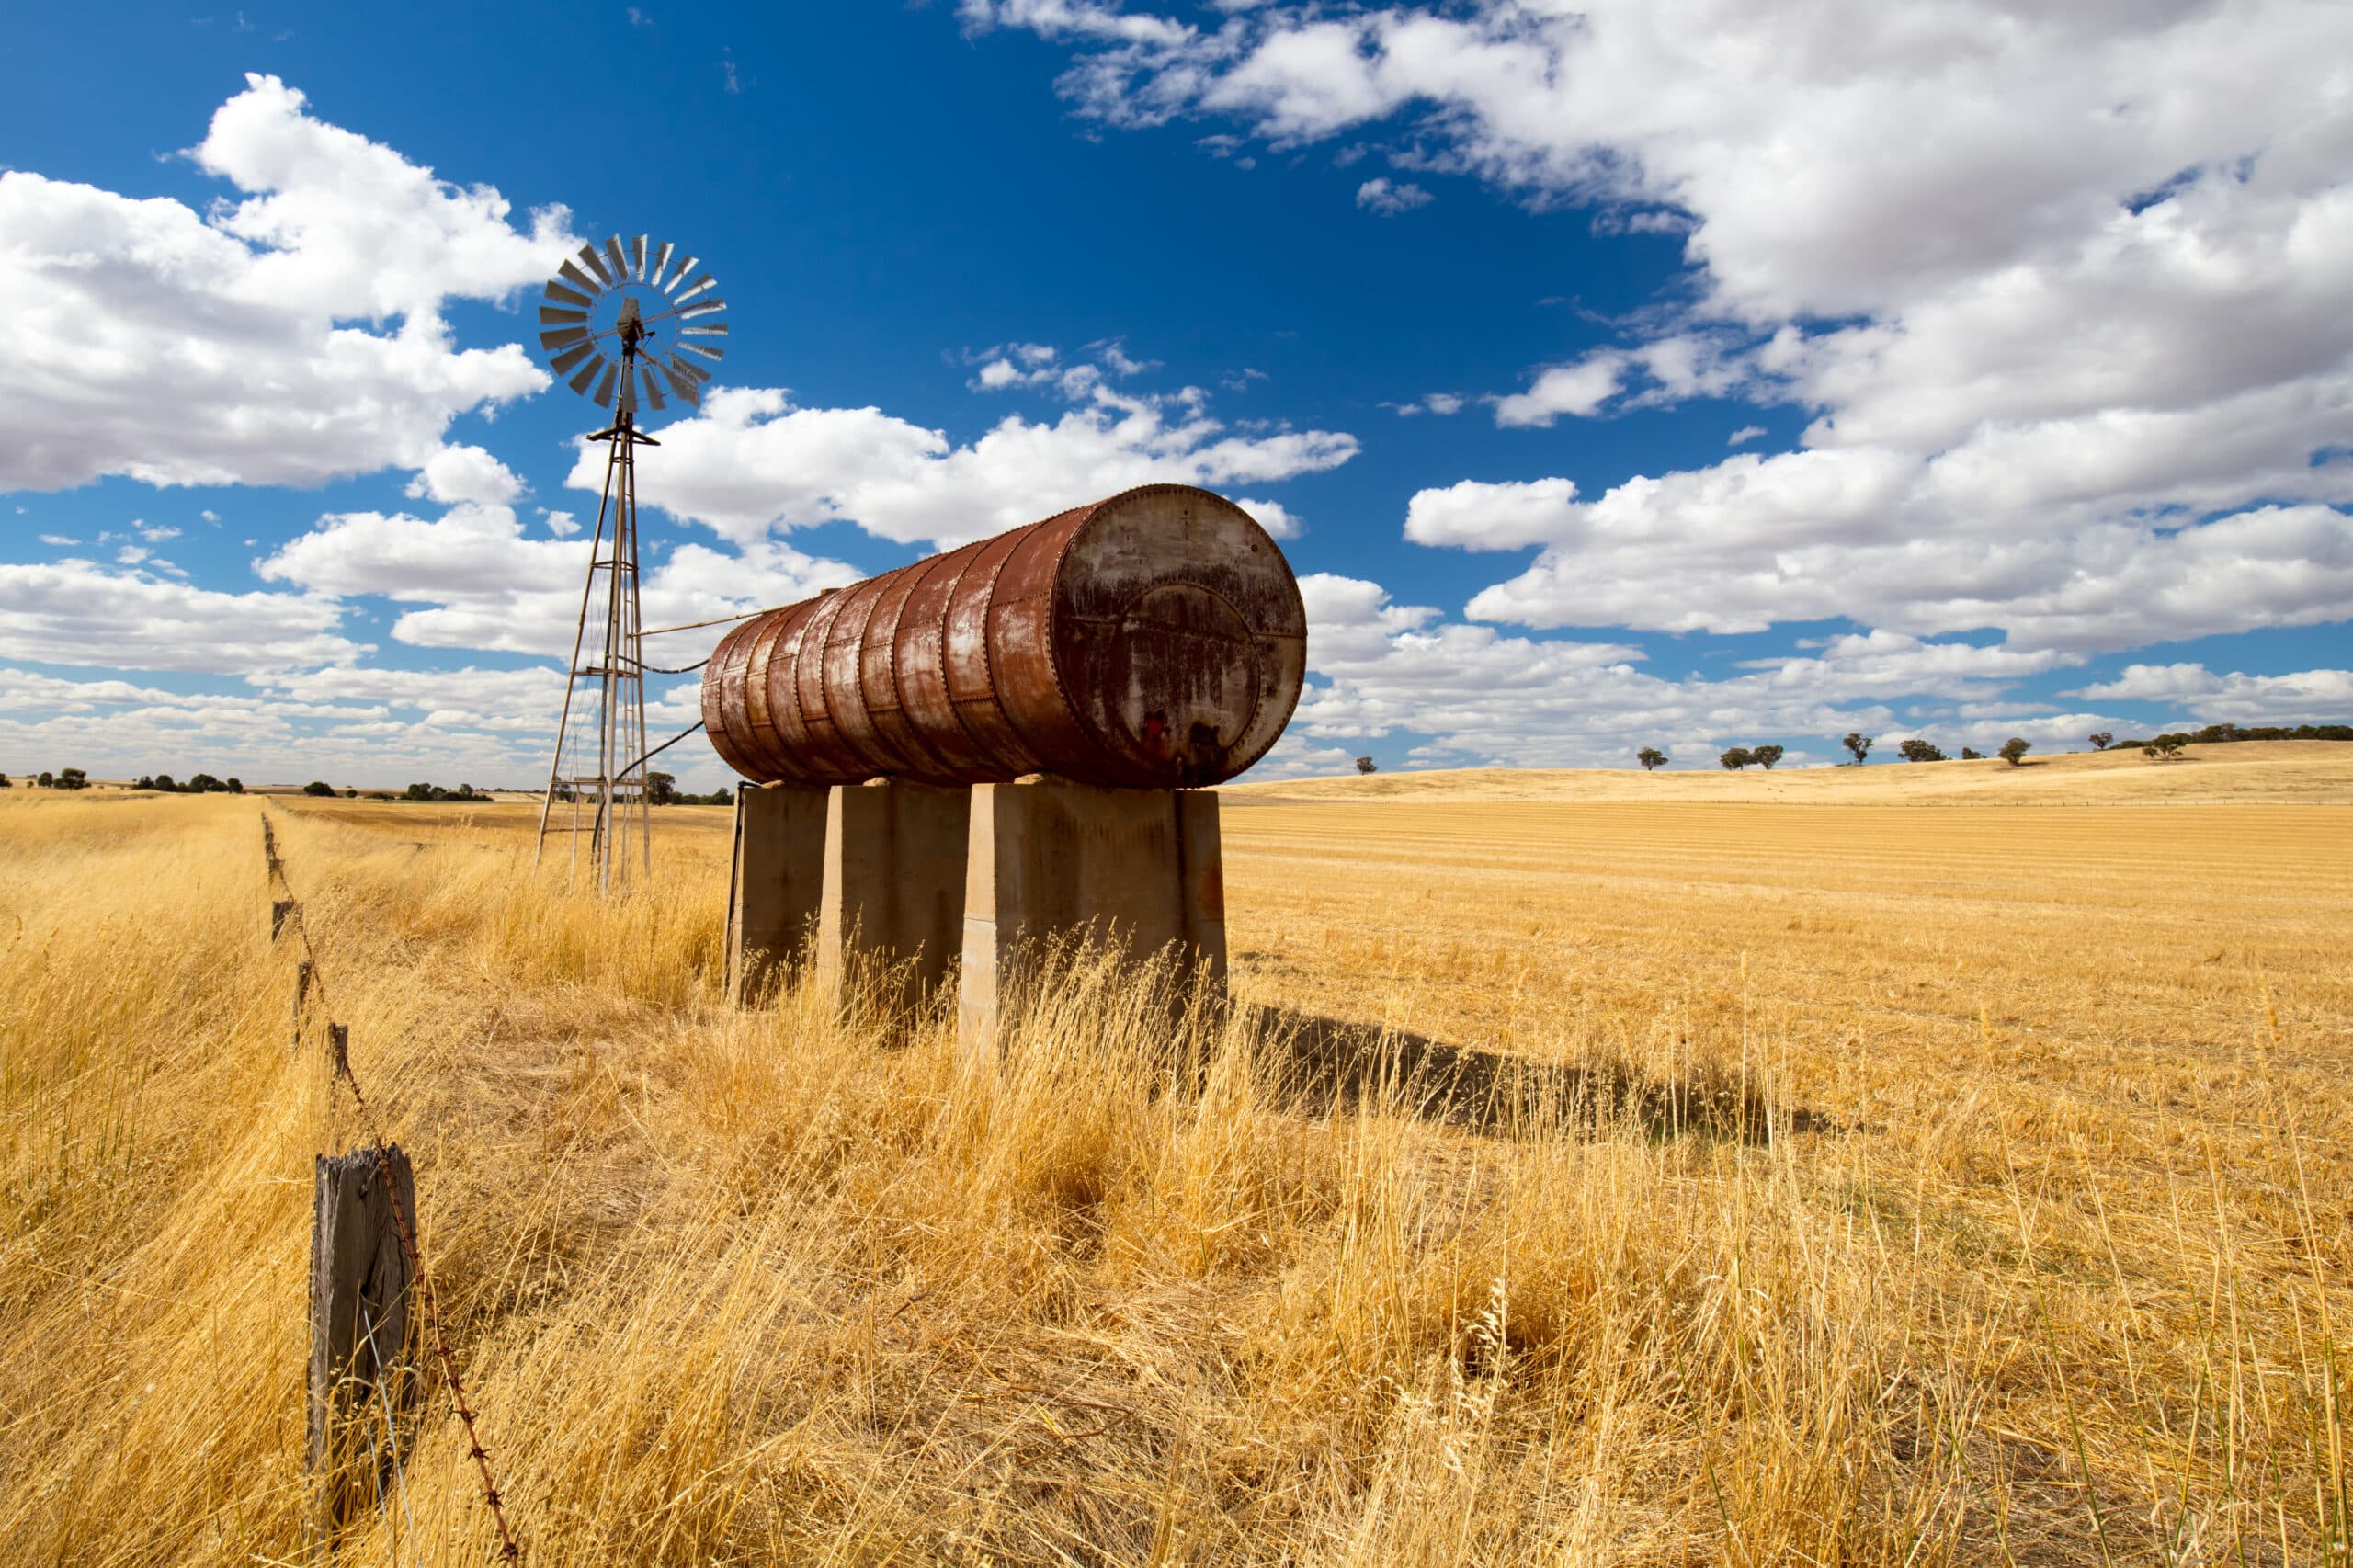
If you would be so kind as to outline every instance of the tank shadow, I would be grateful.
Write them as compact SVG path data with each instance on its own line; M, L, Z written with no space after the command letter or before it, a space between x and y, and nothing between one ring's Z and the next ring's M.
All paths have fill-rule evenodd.
M1804 1108L1769 1108L1757 1089L1731 1074L1702 1071L1676 1080L1658 1080L1618 1061L1553 1063L1277 1006L1245 1005L1276 1062L1275 1079L1290 1110L1323 1116L1381 1101L1416 1117L1489 1135L1631 1125L1656 1140L1692 1134L1763 1144L1772 1131L1814 1132L1836 1130L1823 1115Z

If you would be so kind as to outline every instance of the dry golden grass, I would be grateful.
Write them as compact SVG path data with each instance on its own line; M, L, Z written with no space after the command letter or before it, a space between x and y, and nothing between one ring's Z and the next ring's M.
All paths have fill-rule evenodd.
M2353 1320L2353 1110L2341 1085L2353 1031L2353 810L2337 803L2019 805L1989 773L1973 805L1768 799L1604 801L1620 778L1546 800L1386 799L1231 810L1227 880L1242 1010L1175 1028L1138 984L1081 961L1027 1015L1002 1075L961 1074L936 1018L903 1045L869 1021L718 1004L724 813L665 815L662 892L608 908L528 873L512 809L273 802L358 1072L416 1160L426 1249L527 1553L533 1562L2262 1562L2341 1561L2347 1535L2346 1325ZM268 946L256 801L15 795L0 814L0 1560L138 1563L307 1561L301 1461L310 1161L358 1136L310 1040L289 1051L290 955ZM489 1528L445 1401L430 1398L398 1507L342 1544L349 1562L482 1562ZM1389 1026L1383 1072L1322 1017ZM2195 797L2207 762L2144 771Z

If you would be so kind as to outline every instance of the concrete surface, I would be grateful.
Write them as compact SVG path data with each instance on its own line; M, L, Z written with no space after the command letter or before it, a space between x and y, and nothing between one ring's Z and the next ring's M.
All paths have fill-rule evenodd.
M741 834L731 915L729 994L738 1004L756 1002L782 987L815 934L821 904L826 836L826 791L769 784L743 790L739 821Z
M972 792L964 788L895 782L832 788L828 792L823 844L823 878L815 951L814 982L838 1005L864 979L892 987L883 1004L897 1010L911 1007L949 980L961 943Z
M1028 954L1041 944L1095 923L1097 933L1142 958L1174 945L1222 988L1227 972L1218 797L1207 790L1112 790L1050 781L973 786L964 891L958 1020L960 1048L974 1061L995 1061L1001 1006Z

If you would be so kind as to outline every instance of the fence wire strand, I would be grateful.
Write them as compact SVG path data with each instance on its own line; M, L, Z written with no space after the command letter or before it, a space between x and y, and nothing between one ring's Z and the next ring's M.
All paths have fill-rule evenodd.
M457 1362L448 1342L437 1297L426 1267L415 1225L400 1198L390 1158L390 1145L375 1105L366 1096L350 1064L347 1048L329 1051L332 1078L348 1089L377 1162L436 1358L439 1364L500 1538L500 1560L519 1562L522 1554L506 1516L503 1500L479 1435L475 1413L468 1402ZM267 869L273 894L281 894L289 908L286 919L303 953L295 1005L294 1038L299 1050L302 1017L313 995L331 1034L347 1040L347 1027L335 1022L320 955L307 928L303 905L291 885L267 807L261 820Z

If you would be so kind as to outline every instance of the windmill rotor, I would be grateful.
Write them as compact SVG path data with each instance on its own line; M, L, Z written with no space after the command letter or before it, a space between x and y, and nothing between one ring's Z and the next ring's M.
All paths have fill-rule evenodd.
M729 329L716 278L670 241L655 244L642 234L626 240L619 234L584 247L546 283L539 311L540 342L551 371L600 406L667 410L666 393L696 408L716 364L723 358Z

